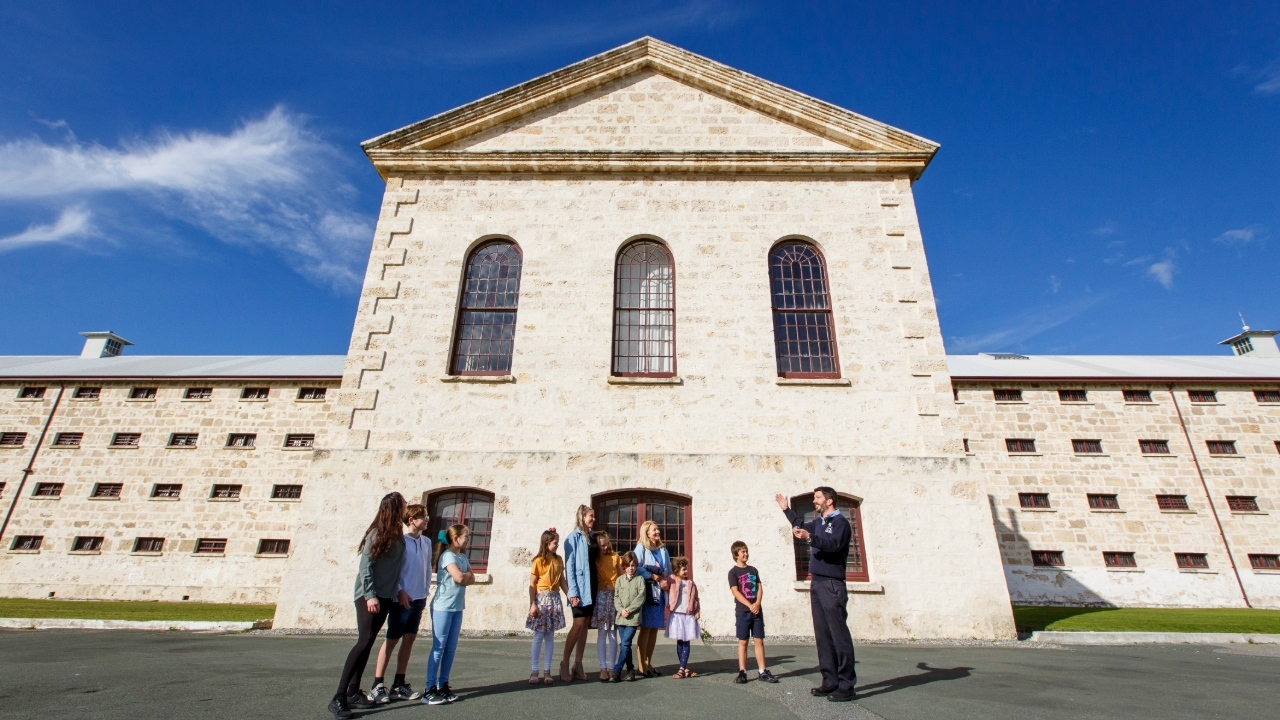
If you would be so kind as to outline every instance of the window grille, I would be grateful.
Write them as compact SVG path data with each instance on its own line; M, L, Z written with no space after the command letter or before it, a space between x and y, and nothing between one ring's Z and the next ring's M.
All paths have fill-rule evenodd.
M1117 494L1087 494L1087 500L1090 509L1115 510L1120 509Z
M1248 554L1251 566L1254 570L1280 570L1280 554Z
M1117 568L1137 568L1135 552L1125 552L1105 551L1103 554L1104 563L1106 567Z
M1242 496L1235 495L1226 497L1229 510L1236 512L1259 512L1260 508L1257 502L1256 496Z
M241 497L242 484L215 484L212 489L210 497L216 499L237 499Z
M0 434L0 446L20 446L24 445L27 433L23 432L6 432Z
M468 261L458 314L450 371L454 375L502 376L511 372L522 263L521 252L514 243L507 241L486 243L473 251Z
M1006 443L1007 451L1011 453L1036 453L1035 439L1006 439Z
M970 452L970 444L968 438L963 438L962 443L963 441L963 449L966 453Z
M1043 509L1051 507L1049 493L1018 493L1020 507L1025 508Z
M190 447L197 446L199 437L198 433L174 433L170 435L169 446L174 447Z
M327 392L327 388L323 387L304 387L299 389L297 397L298 400L321 400L325 399Z
M73 394L73 399L91 399L95 400L100 398L101 388L99 387L77 387Z
M1135 403L1148 403L1153 402L1152 396L1150 390L1122 390L1124 402Z
M806 243L792 241L778 244L769 253L770 288L778 376L786 378L836 378L840 376L838 357L827 274L823 258L815 247Z
M60 497L64 487L64 483L37 483L33 494L36 497Z
M41 399L45 396L46 388L44 387L22 387L19 391L18 397L21 399Z
M73 540L72 552L100 552L103 541L103 537L97 536L78 536Z
M467 551L467 558L474 572L486 572L493 527L493 495L481 491L459 490L448 490L430 494L427 501L429 516L428 535L434 538L441 531L454 524L466 525L469 529L469 541Z
M314 446L314 434L287 434L285 440L284 447L297 448L310 448Z
M1167 440L1139 440L1140 450L1141 454L1170 454L1170 448Z
M278 484L273 486L271 499L300 499L303 486L298 484L288 485L282 485Z
M1234 441L1207 441L1208 450L1211 455L1238 455Z
M251 448L255 446L256 440L256 434L250 433L234 433L228 435L226 447L241 448Z
M1031 552L1033 565L1037 566L1054 567L1065 567L1064 555L1063 551L1053 551L1033 550Z
M653 520L659 527L664 544L672 558L691 552L691 508L689 499L677 495L655 492L624 491L596 496L593 500L597 526L609 532L617 552L622 553L633 550L639 539L639 527L644 521Z
M1101 440L1095 439L1073 439L1072 444L1074 453L1079 454L1102 454L1103 450Z
M157 388L153 387L135 387L131 389L129 396L130 399L152 399L156 398L157 392Z
M135 539L132 552L137 553L159 553L163 551L165 539L161 537L139 537Z
M1233 348L1237 355L1244 355L1252 352L1254 348L1250 338L1246 337L1236 341L1233 344Z
M259 400L268 399L269 397L270 389L266 387L247 387L242 390L241 399Z
M1197 403L1217 403L1216 391L1212 390L1187 390L1190 402Z
M1209 565L1206 553L1175 553L1175 557L1178 569L1208 569Z
M257 554L262 555L288 555L290 544L290 540L286 539L260 539L258 546Z
M851 524L851 538L849 554L846 566L846 581L865 582L869 580L869 573L865 559L865 544L859 503L852 498L842 495L838 497L837 506ZM810 547L806 542L793 538L793 547L796 564L797 580L810 580L809 564L810 560ZM791 497L790 508L801 518L802 522L811 522L816 518L816 512L813 506L813 493Z
M1257 402L1264 403L1280 403L1280 390L1254 390L1254 394Z
M96 498L117 498L121 497L123 485L122 483L96 483L92 492L91 497Z
M211 399L212 393L212 388L208 387L193 387L185 389L184 399L201 400Z
M38 551L41 547L43 540L43 536L29 535L20 535L15 537L11 545L11 550Z
M137 447L140 442L140 433L115 433L112 438L111 446L116 447Z
M171 498L176 499L180 497L182 488L182 484L154 484L151 497L156 498Z
M83 433L79 432L64 432L56 434L53 445L57 447L79 447L83 439Z
M994 400L998 402L1021 402L1023 399L1023 394L1021 389L1013 389L997 388L993 390Z
M1081 389L1067 389L1058 391L1060 402L1086 402L1088 398L1087 390Z
M218 538L202 538L197 540L197 545L195 550L196 554L224 554L226 549L227 540Z
M618 376L669 377L675 376L675 276L672 256L664 245L651 241L638 241L628 245L618 254L615 270L613 361L612 373Z
M1156 495L1157 506L1159 510L1188 510L1189 506L1186 495Z

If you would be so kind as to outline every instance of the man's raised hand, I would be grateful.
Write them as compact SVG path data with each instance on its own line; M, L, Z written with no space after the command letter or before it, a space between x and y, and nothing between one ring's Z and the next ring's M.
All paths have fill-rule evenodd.
M778 493L779 494L775 494L775 501L778 505L780 509L784 511L789 509L789 504L787 499L782 494Z

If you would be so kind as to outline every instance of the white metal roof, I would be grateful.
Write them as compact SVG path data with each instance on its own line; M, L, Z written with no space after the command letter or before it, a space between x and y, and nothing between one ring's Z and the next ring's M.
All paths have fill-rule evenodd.
M82 358L78 356L0 356L0 377L15 378L208 378L341 378L347 357L340 355L281 356L123 356L103 358Z
M985 355L950 355L947 359L950 376L959 379L1043 379L1082 380L1105 379L1196 380L1245 381L1254 380L1280 380L1280 358L1257 358L1226 356L1150 356L1106 355L1029 355L1022 359L998 359Z

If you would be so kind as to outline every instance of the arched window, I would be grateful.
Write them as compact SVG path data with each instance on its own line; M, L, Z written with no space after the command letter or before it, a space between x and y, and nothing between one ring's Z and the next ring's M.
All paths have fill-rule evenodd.
M815 246L799 241L786 241L774 246L769 255L770 288L778 375L785 378L836 378L840 376L827 275L823 258Z
M662 244L649 240L641 240L626 245L618 255L615 270L614 328L612 373L617 376L669 377L675 376L675 316L674 263L669 250Z
M593 505L596 515L596 527L608 531L617 552L624 553L633 550L637 542L640 525L647 520L654 520L661 530L663 540L671 557L689 557L692 549L691 516L691 504L689 499L676 495L642 490L638 491L625 491L600 495L593 498Z
M466 525L470 529L467 556L474 572L486 572L492 534L494 495L480 490L453 490L437 491L428 495L426 502L429 517L427 535L434 543L439 532L454 524Z
M851 497L838 495L837 507L850 523L851 529L851 539L848 559L846 566L846 581L869 582L859 502ZM796 539L793 541L796 565L796 576L798 580L810 580L809 568L810 548L806 542ZM813 504L813 493L791 497L790 507L805 522L810 522L817 516Z
M456 327L454 346L450 366L450 373L456 375L509 375L511 370L522 263L521 251L511 241L494 241L482 245L474 250L468 260Z

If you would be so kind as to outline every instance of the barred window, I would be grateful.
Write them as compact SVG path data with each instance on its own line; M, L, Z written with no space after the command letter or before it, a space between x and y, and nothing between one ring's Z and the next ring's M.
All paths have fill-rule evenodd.
M962 440L964 452L969 453L970 451L970 444L968 438L963 438Z
M1157 505L1159 510L1174 511L1188 510L1189 506L1186 495L1161 494L1156 496Z
M1020 389L998 388L993 389L993 397L996 402L1021 402L1023 399L1023 391Z
M256 440L256 434L252 433L234 433L228 435L226 447L239 448L251 448L255 446Z
M770 289L778 376L785 378L840 378L838 357L827 274L823 258L816 247L804 242L788 241L776 245L769 253Z
M474 250L468 259L457 320L450 370L452 375L502 376L511 373L522 264L522 256L518 247L511 241L497 241L484 244Z
M303 485L298 484L279 484L273 485L271 499L300 499Z
M1063 551L1056 551L1034 550L1031 552L1033 565L1037 566L1054 567L1061 567L1065 566L1064 555Z
M27 433L23 432L6 432L0 434L0 446L20 446L24 445Z
M100 398L101 388L99 387L77 387L73 394L73 399L95 400Z
M298 390L297 400L322 400L326 398L327 388L323 387L303 387Z
M1280 390L1254 390L1254 395L1258 403L1280 403Z
M1006 443L1007 451L1011 453L1036 453L1035 439L1006 439Z
M1066 389L1058 391L1060 402L1087 402L1088 397L1087 390L1081 389Z
M161 553L163 550L165 539L161 537L137 537L134 542L132 552L137 553Z
M100 552L104 538L100 536L78 536L73 539L72 552Z
M1206 553L1175 553L1175 557L1178 569L1208 569L1209 565Z
M848 558L846 564L846 581L865 582L869 580L869 573L865 556L865 543L859 502L849 496L839 495L837 505L851 525L851 535ZM810 547L807 542L793 538L793 550L796 562L797 580L811 580L809 565L811 556ZM817 515L813 505L813 493L808 493L791 498L790 505L792 511L805 523L813 521Z
M1137 568L1135 552L1103 551L1103 557L1105 566L1111 568Z
M238 484L215 484L212 489L210 497L214 499L237 499L241 497L242 485Z
M1103 450L1101 440L1095 439L1073 439L1072 444L1074 453L1079 454L1102 454Z
M1233 495L1226 497L1229 510L1236 512L1259 512L1260 510L1256 496L1243 496Z
M1140 450L1141 454L1170 454L1170 448L1167 440L1139 440Z
M446 490L431 494L427 501L429 517L428 535L433 538L441 531L454 524L462 524L469 528L469 540L466 554L474 572L486 572L493 527L493 515L494 495L483 491L467 490Z
M151 497L156 498L167 498L176 499L180 497L182 488L182 484L166 484L158 483L153 486Z
M615 266L613 374L619 376L670 377L675 375L675 282L674 263L670 251L662 244L648 239L627 244L619 254Z
M83 439L83 433L79 432L59 432L55 437L53 445L56 447L79 447Z
M43 540L43 536L31 535L17 535L14 539L11 545L11 550L28 551L38 551L41 547Z
M1252 553L1248 555L1250 562L1252 568L1256 570L1280 570L1280 554L1254 554Z
M1088 504L1090 509L1109 510L1116 510L1120 509L1117 494L1097 494L1089 493L1087 497Z
M113 447L137 447L140 442L141 433L115 433L112 438L110 445Z
M1190 401L1194 403L1217 403L1216 391L1212 390L1188 390L1188 396Z
M155 399L157 394L157 388L153 387L135 387L130 390L129 399L139 400L140 399Z
M123 485L122 483L96 483L91 494L92 498L117 498L121 497Z
M44 482L36 484L33 494L36 497L60 497L64 487L63 483Z
M224 554L226 549L227 540L224 538L202 538L197 540L195 554Z
M256 400L264 400L269 398L270 390L268 387L247 387L242 389L241 399Z
M315 434L287 434L285 440L284 446L292 448L309 448L314 447Z
M212 388L208 387L193 387L185 389L184 397L185 399L196 400L203 400L210 399L212 395Z
M170 437L168 445L171 447L190 447L197 446L199 437L198 433L173 433Z
M45 396L46 389L45 387L23 387L19 389L18 399L41 399Z
M1210 454L1219 455L1238 455L1234 441L1207 441L1208 450Z
M262 539L259 541L257 555L288 555L290 544L290 540L286 539Z
M1049 493L1018 493L1020 507L1025 508L1043 509L1051 507Z
M1152 396L1150 390L1143 390L1130 389L1122 391L1124 401L1130 403L1149 403L1153 402Z

